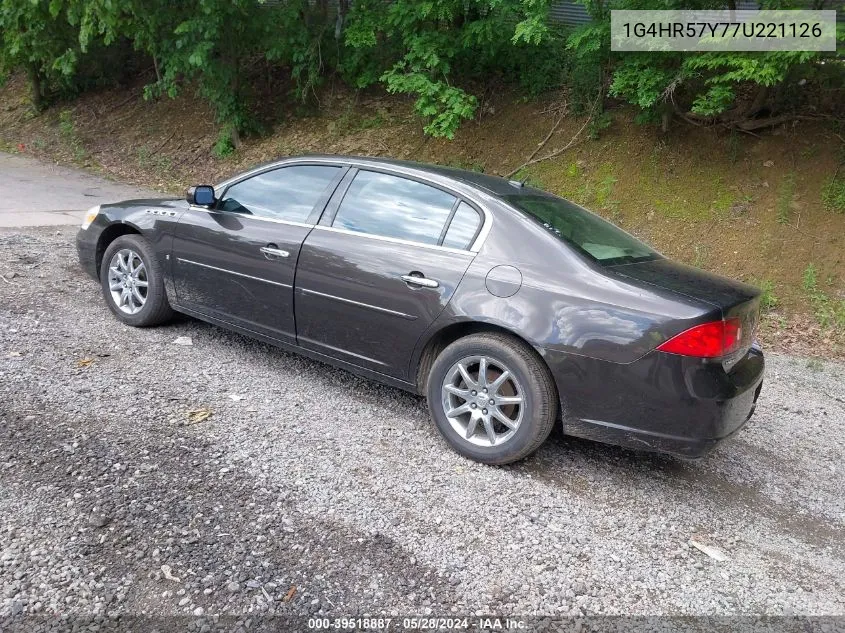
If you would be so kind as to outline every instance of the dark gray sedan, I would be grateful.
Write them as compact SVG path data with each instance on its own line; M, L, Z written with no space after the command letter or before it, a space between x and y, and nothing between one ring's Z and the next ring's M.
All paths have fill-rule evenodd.
M443 437L461 454L484 463L503 464L528 456L539 447L559 419L568 435L697 458L740 428L753 412L763 381L763 355L755 340L759 309L757 289L668 260L632 236L575 204L520 183L466 171L405 162L338 156L304 156L265 165L216 185L191 187L185 200L137 200L91 208L76 241L82 266L101 283L105 302L120 321L136 327L165 323L175 310L427 397L432 418Z

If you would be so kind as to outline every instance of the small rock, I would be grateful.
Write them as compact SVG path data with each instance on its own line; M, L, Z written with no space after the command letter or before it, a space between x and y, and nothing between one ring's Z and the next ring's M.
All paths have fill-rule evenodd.
M88 520L88 524L92 527L96 528L100 528L104 527L110 523L110 518L104 515L100 514L92 514Z

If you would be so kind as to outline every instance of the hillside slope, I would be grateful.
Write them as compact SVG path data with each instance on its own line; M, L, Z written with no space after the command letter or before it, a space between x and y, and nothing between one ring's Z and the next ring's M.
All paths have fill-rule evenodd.
M539 186L580 203L604 215L673 258L765 287L768 307L762 338L767 344L816 355L845 355L845 214L825 207L821 200L824 187L837 173L845 145L830 122L800 120L758 135L732 135L714 130L678 125L665 137L651 127L635 125L626 110L615 110L611 125L595 139L586 139L553 160L539 164L520 174ZM502 175L523 163L548 134L560 114L562 102L550 99L516 104L505 94L483 104L479 119L464 125L453 142L426 138L407 101L379 93L352 93L326 89L316 114L295 115L291 109L277 113L278 124L261 138L249 138L233 156L218 159L213 150L218 131L211 113L188 94L174 100L142 101L140 85L88 94L74 102L56 105L36 117L30 111L22 78L14 78L0 90L0 148L91 168L118 179L179 193L189 184L214 181L254 164L284 155L318 152L377 155L440 163ZM583 122L582 117L566 117L542 149L549 150L566 145Z

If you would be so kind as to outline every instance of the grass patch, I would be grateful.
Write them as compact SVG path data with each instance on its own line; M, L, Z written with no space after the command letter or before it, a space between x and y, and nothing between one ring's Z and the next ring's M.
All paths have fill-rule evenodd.
M778 194L776 206L776 216L778 224L789 224L791 217L791 205L793 200L795 185L795 173L793 172L786 176L781 182L778 188Z
M754 283L760 288L761 292L760 300L761 308L765 313L776 308L779 302L778 298L774 292L774 282L768 278Z
M235 148L232 130L227 127L220 132L213 148L213 154L218 158L226 158L232 156L235 152Z
M171 159L167 157L152 153L148 147L142 146L137 149L137 159L140 167L146 169L151 169L157 172L162 173L171 171L173 167L173 163Z
M803 274L802 285L810 301L814 316L823 329L845 330L845 301L830 297L826 291L820 287L817 271L813 263L809 263ZM827 280L829 286L831 280Z
M476 161L468 161L460 159L446 161L445 166L480 173L485 173L485 166L482 162ZM518 180L519 180L526 175L522 171L513 177Z
M824 365L820 360L816 359L811 359L806 363L806 368L814 372L822 372L824 369Z
M845 179L837 179L836 175L828 180L823 187L822 192L822 204L826 210L838 213L845 213Z
M720 189L716 198L712 204L712 209L719 214L722 214L733 208L735 201L733 194L728 189L722 189L722 184L720 181L719 185Z
M60 111L58 119L60 136L73 152L74 159L78 162L84 161L86 157L86 152L77 131L75 123L73 119L72 112L68 109Z
M601 178L596 186L595 193L595 201L598 206L605 207L611 202L611 197L618 179L611 174L608 174Z
M390 119L382 112L377 112L376 114L368 116L362 116L354 107L348 107L343 113L329 124L329 130L333 137L338 138L368 130L380 129L390 123Z
M694 255L692 265L698 268L705 268L709 255L709 249L706 245L700 244L696 244L693 249Z

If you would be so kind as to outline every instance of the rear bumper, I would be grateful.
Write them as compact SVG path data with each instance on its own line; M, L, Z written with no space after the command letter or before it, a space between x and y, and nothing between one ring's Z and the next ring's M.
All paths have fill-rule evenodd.
M631 364L618 364L588 359L554 358L553 369L561 396L565 433L584 438L631 448L665 452L688 458L702 457L720 443L738 431L752 415L762 388L765 359L760 348L752 347L740 361L727 370L718 362L683 357L656 351Z
M76 247L80 264L84 271L95 280L99 279L96 261L96 256L97 240L94 234L95 232L90 229L81 229L77 232L76 241Z

